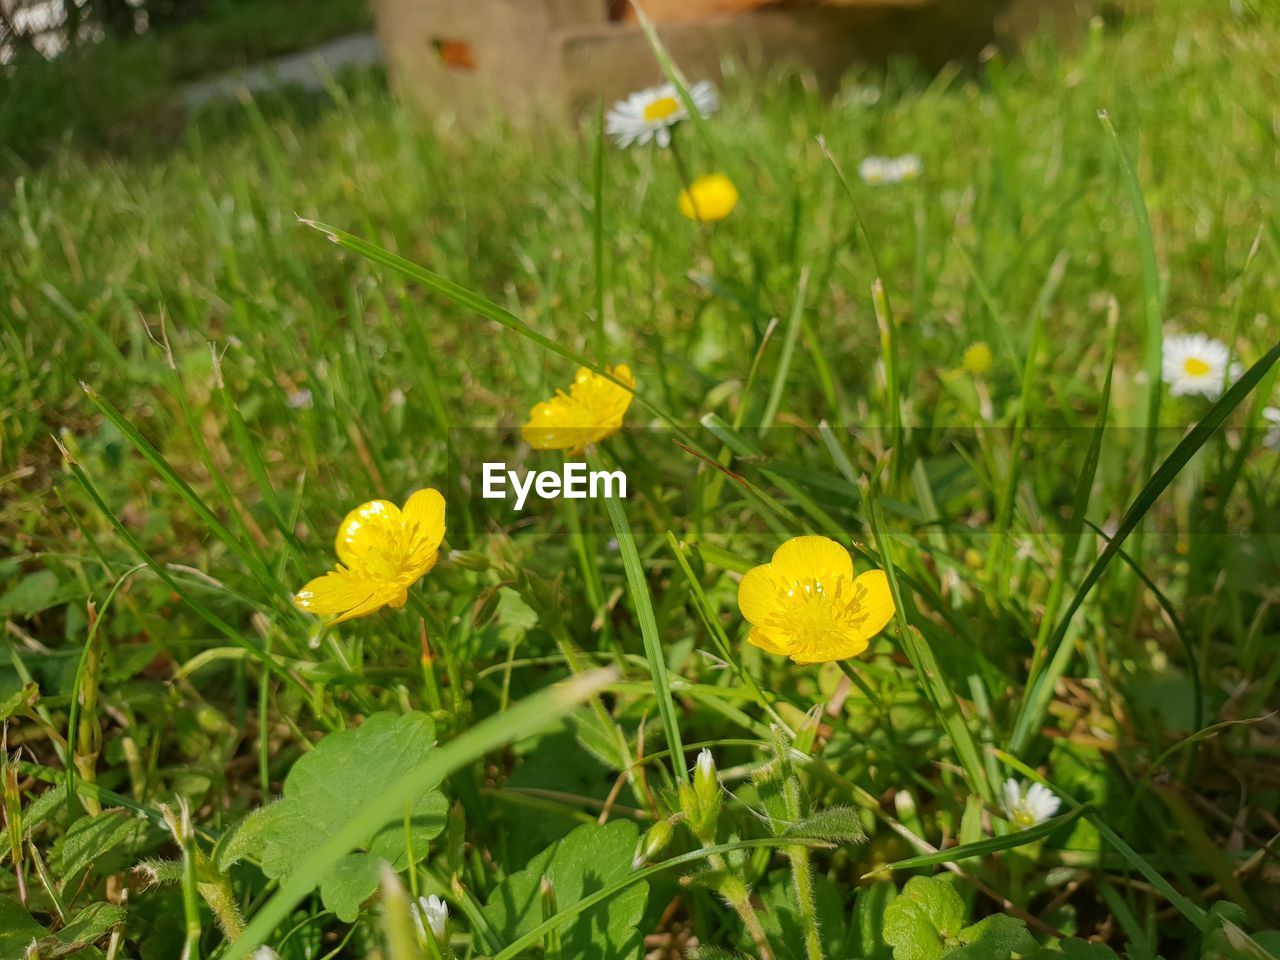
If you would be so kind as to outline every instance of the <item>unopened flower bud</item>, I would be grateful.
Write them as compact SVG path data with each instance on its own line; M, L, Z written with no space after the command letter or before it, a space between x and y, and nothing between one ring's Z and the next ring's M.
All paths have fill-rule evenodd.
M696 798L697 816L691 818L691 824L696 834L705 842L713 841L722 800L721 793L721 785L712 754L709 749L703 749L699 754L695 767L693 781L693 792Z
M669 843L673 835L673 823L675 818L667 818L653 824L640 839L636 848L632 863L633 871L640 868L660 855Z

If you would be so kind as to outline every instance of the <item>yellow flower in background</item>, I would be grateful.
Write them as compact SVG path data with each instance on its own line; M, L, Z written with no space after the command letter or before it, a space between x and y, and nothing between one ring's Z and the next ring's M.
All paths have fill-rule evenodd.
M435 565L445 530L445 499L437 490L428 488L413 492L402 509L385 499L366 502L348 513L338 531L334 547L340 562L334 571L312 580L294 595L294 604L304 611L320 615L338 614L334 623L372 614L386 605L398 609L406 603L409 588Z
M770 653L789 656L796 664L821 663L855 657L866 650L871 639L884 628L896 612L885 573L875 569L855 577L850 552L833 540L820 536L798 536L777 548L770 562L753 568L742 578L737 599L743 616L752 626L747 640Z
M990 347L984 342L977 342L968 347L965 351L963 357L963 368L973 376L983 376L992 369L994 360Z
M560 390L549 400L539 403L532 408L529 421L522 426L522 437L536 450L566 450L570 456L581 455L587 447L611 436L620 430L623 418L632 401L635 380L627 364L606 368L623 386L584 367L579 368L568 394Z
M729 178L723 174L715 173L696 178L679 196L679 210L688 219L704 222L711 222L723 220L737 207L740 193Z

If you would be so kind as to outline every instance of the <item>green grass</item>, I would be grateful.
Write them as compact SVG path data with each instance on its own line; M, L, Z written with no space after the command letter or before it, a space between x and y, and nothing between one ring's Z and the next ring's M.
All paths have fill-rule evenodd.
M488 125L466 137L410 114L370 80L334 89L328 109L264 103L206 120L167 157L91 162L68 150L10 186L0 237L0 617L0 705L9 720L0 869L0 944L17 956L36 930L111 957L241 957L263 941L287 957L413 957L397 885L358 864L376 829L393 830L403 888L447 897L456 956L562 956L637 957L642 933L679 956L692 938L726 954L889 958L878 931L888 896L916 874L952 877L969 922L1004 912L1045 946L1062 936L1096 938L1132 959L1277 953L1280 675L1280 455L1262 445L1261 407L1275 404L1280 303L1274 86L1280 24L1258 12L1181 0L1096 26L1075 50L1033 45L1022 58L924 78L905 66L854 75L831 102L794 74L732 71L722 114L680 133L686 165L730 171L744 198L728 221L699 229L675 212L680 174L665 152L605 148L599 169L595 116L576 129ZM832 535L890 576L900 615L862 658L802 668L750 646L735 598L739 576L800 533ZM629 474L628 501L532 504L522 515L479 497L479 460L518 457L517 428L531 405L569 383L577 365L630 364L639 384L624 430L595 455ZM448 549L404 607L325 631L289 603L291 592L332 565L332 535L346 510L376 496L398 501L425 485L448 498ZM307 868L280 874L268 805L313 745L378 713L427 712L441 745L387 779L384 794L294 857ZM1216 404L1152 389L1152 352L1168 330L1221 336L1249 372ZM681 809L691 816L635 874L573 855L598 820L633 820L641 832ZM999 788L1006 777L1040 778L1064 799L1058 822L1020 834L1002 818ZM576 828L521 927L494 905L526 884L529 860ZM706 810L687 774L700 748L712 749L726 788L710 839L688 830ZM924 159L920 181L870 188L855 178L861 157L911 151ZM378 781L391 746L349 760L319 811ZM448 817L422 824L408 805L442 777ZM320 876L346 862L353 921ZM981 340L995 355L989 375L964 372L964 349ZM165 883L118 892L141 860Z
M116 154L143 154L168 145L181 129L184 114L174 101L184 84L308 48L341 35L373 28L366 0L211 0L197 17L173 27L125 39L111 37L100 43L82 45L51 61L26 54L0 72L0 176L12 177L68 147L87 152L109 148Z

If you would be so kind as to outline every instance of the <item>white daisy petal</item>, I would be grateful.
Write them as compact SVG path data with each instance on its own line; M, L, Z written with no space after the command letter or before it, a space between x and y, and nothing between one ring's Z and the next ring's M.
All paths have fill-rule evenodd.
M1273 425L1264 436L1263 443L1266 448L1274 450L1280 450L1280 408L1268 407L1262 411L1262 417Z
M1049 788L1037 783L1028 786L1020 783L1016 779L1010 778L1002 785L1003 804L1008 819L1017 827L1025 829L1038 825L1053 817L1060 807L1060 800Z
M1230 351L1225 343L1202 334L1165 336L1162 347L1162 377L1168 385L1172 396L1202 396L1211 400L1219 398L1226 386L1242 372L1241 366L1230 362Z
M907 154L897 157L869 156L863 159L859 166L859 174L865 182L872 185L893 184L909 181L918 178L922 171L922 162L917 154Z
M606 115L606 132L621 147L646 144L655 140L661 148L668 146L671 140L670 129L688 117L688 111L676 88L670 84L664 84L633 93L624 100L617 101ZM697 111L705 117L718 108L719 98L715 87L707 81L700 81L689 89L690 97Z

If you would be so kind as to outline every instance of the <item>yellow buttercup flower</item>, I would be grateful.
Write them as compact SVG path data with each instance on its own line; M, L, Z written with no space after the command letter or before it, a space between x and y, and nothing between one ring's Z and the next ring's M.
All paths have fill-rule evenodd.
M587 447L620 431L624 414L632 402L635 380L627 364L605 369L625 387L584 367L579 368L568 394L559 390L550 400L539 403L532 408L529 421L522 426L522 437L536 450L566 450L569 456L581 455Z
M687 218L704 222L720 221L727 217L737 206L739 199L739 192L730 179L723 174L715 173L696 178L679 196L679 210Z
M966 349L963 356L963 367L970 374L976 376L983 376L992 369L994 360L991 348L984 342L976 342Z
M310 581L294 595L294 602L303 611L321 615L338 614L334 623L372 614L386 605L398 609L407 602L409 588L435 565L445 530L445 499L436 489L416 490L401 509L387 500L373 500L353 509L342 522L334 547L340 562L335 570Z
M777 548L770 562L751 569L742 579L738 594L739 608L752 627L747 640L770 653L789 656L796 664L823 663L857 656L866 650L872 637L881 631L896 613L885 573L875 569L855 577L849 552L835 541L821 536L798 536Z

